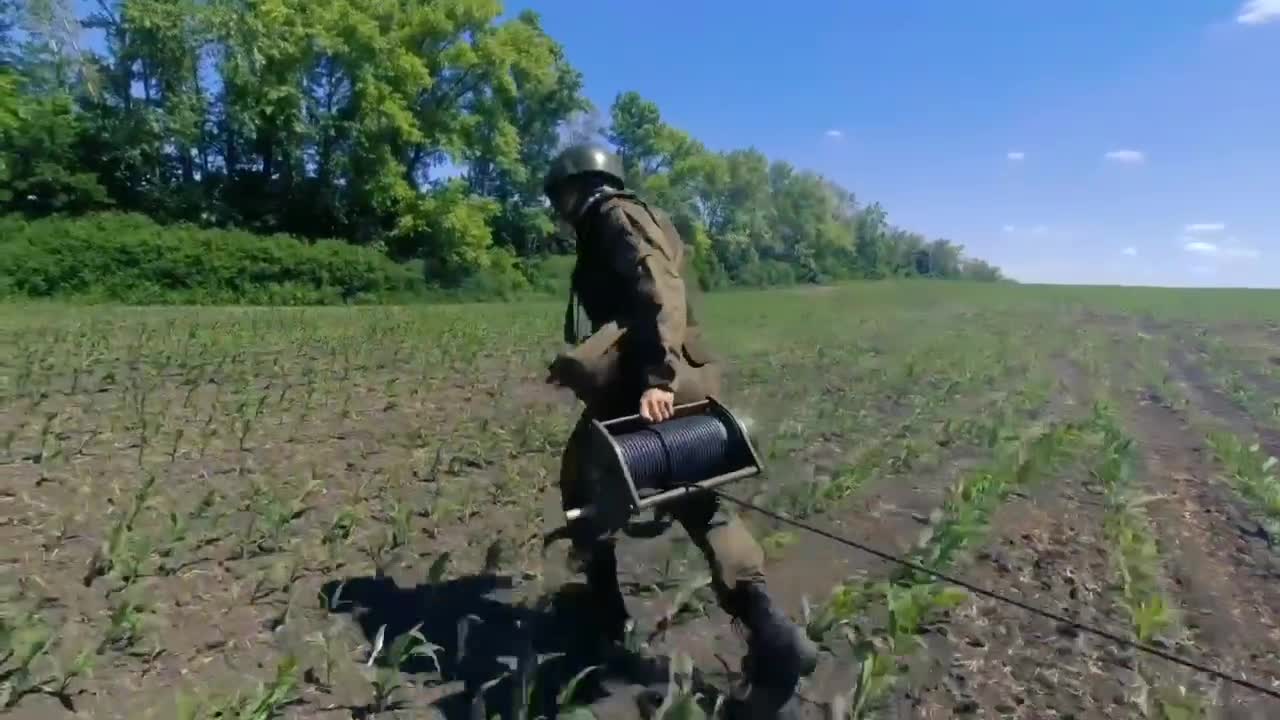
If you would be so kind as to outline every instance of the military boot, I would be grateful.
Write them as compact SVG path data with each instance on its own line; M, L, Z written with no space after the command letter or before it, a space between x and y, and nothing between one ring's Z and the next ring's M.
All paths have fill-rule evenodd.
M774 605L762 582L739 583L730 591L727 610L746 628L748 649L742 665L743 679L747 686L731 704L731 718L786 718L794 712L794 703L790 703L800 679L813 673L817 666L818 649L804 631Z

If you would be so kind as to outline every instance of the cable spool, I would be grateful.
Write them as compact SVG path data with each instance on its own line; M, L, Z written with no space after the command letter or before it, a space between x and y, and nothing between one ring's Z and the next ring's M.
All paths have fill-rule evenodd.
M693 415L674 419L635 431L614 437L622 462L630 471L633 484L639 493L695 482L721 474L723 467L731 457L729 432L721 418L711 415Z
M566 518L571 522L583 516L594 516L613 526L623 525L628 518L644 510L656 508L695 492L704 491L759 474L762 466L743 426L729 410L712 397L703 401L677 406L670 419L653 424L638 415L592 423L589 450L593 470L592 484L595 496L591 505L566 511Z

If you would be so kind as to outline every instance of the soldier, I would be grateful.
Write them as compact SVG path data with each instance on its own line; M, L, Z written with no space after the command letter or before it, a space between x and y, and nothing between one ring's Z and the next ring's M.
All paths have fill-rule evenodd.
M598 391L582 398L587 407L569 440L562 459L560 489L564 508L584 506L591 490L582 453L590 420L639 414L652 423L670 418L674 405L699 401L719 392L719 364L706 352L697 323L688 305L683 275L684 243L668 217L625 189L621 159L602 147L584 143L566 149L553 161L543 189L562 221L573 228L577 241L577 257L571 280L572 292L565 318L565 341L582 347L610 345L613 339L599 337L625 327L616 369ZM742 673L750 688L749 706L775 712L791 696L800 677L811 674L817 663L817 649L804 632L774 605L766 591L762 550L740 519L723 508L714 493L698 493L669 510L708 560L719 605L748 633L748 649ZM618 582L614 542L608 533L580 519L571 528L572 553L584 571L597 616L597 631L608 645L621 641L629 618ZM593 337L585 342L579 331L579 305L589 321ZM556 380L557 366L553 362L550 381Z

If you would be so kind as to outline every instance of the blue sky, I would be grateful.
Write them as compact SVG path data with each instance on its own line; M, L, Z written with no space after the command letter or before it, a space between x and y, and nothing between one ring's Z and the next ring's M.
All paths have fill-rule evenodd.
M990 0L962 3L951 0L750 2L710 0L587 3L548 0L508 4L509 11L532 7L585 76L588 95L604 110L619 91L635 90L658 103L667 121L720 150L749 146L838 180L865 201L880 201L898 225L963 244L972 255L993 261L1018 281L1035 282L1280 287L1280 207L1280 0L1081 0L1065 3Z

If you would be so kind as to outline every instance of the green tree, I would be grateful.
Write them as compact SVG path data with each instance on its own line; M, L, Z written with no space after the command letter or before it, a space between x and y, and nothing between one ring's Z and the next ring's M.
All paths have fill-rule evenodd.
M7 187L0 199L14 209L36 215L59 213L81 213L105 207L109 200L95 173L81 169L77 149L80 127L70 99L63 94L33 99L19 99L16 110L17 126L0 133L0 165ZM0 106L6 102L0 96Z
M499 0L95 0L85 17L76 18L74 0L0 0L0 211L36 216L113 208L164 221L294 235L313 241L336 237L416 264L432 283L503 293L525 287L541 263L531 259L571 246L557 237L540 185L553 153L570 140L603 139L617 147L632 186L669 212L689 247L690 271L703 287L911 275L999 279L999 270L964 256L962 247L893 227L878 204L860 207L853 193L826 178L768 158L752 148L717 152L664 120L657 103L634 92L620 92L604 116L582 96L583 78L530 10L506 18ZM81 26L104 33L105 49L89 54L80 44Z
M963 261L962 275L965 279L984 282L996 282L1004 280L1002 273L999 269L980 259L967 259Z
M873 279L883 278L888 275L903 274L905 269L912 268L913 264L895 257L887 225L886 213L878 203L873 203L856 213L854 220L855 250L858 271L862 276Z
M483 107L488 121L476 126L467 159L467 177L473 193L494 199L500 207L493 220L494 242L524 256L545 252L555 228L543 201L542 180L560 143L560 129L571 117L593 109L581 94L582 75L568 63L561 47L545 34L535 13L525 10L511 23L502 28L500 38L504 58L493 84L495 91Z
M610 110L610 124L607 133L608 140L613 144L622 160L630 184L640 186L650 177L661 171L664 158L660 149L661 137L665 128L656 104L631 91L619 94L615 99Z
M0 72L0 179L4 179L0 200L11 209L34 214L62 212L84 212L104 207L109 200L95 172L85 167L81 150L84 128L70 88L84 79L72 16L65 2L34 0L24 5L4 8L5 44L12 44L10 34L15 27L23 29L25 36Z

